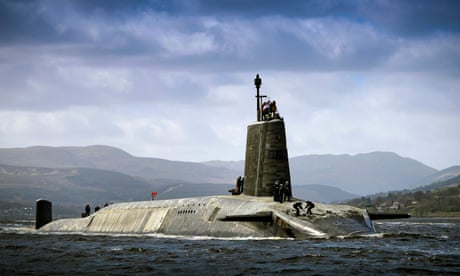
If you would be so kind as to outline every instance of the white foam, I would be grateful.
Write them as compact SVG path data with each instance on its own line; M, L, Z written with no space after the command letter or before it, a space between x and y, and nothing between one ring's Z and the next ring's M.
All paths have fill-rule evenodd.
M119 237L148 237L166 239L192 240L294 240L293 238L283 237L275 237L277 236L269 237L251 237L253 236L245 237L216 237L212 236L180 235L175 235L156 233L104 233L72 232L42 232L31 229L33 230L28 233L33 233L43 235L71 235L94 236Z

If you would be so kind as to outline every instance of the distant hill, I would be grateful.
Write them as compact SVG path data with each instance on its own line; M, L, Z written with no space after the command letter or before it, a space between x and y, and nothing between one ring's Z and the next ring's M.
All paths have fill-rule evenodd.
M102 170L83 168L61 169L55 169L31 167L21 167L4 165L0 165L0 201L13 201L22 203L33 202L38 198L43 197L53 201L72 204L75 203L87 202L103 204L107 201L119 201L149 199L153 188L160 188L163 186L153 184L141 179L135 178L121 173Z
M0 149L0 164L19 166L46 167L51 168L88 168L115 171L134 176L150 179L164 179L181 180L186 182L201 183L216 183L221 184L228 183L232 183L237 176L242 174L242 172L236 172L227 168L208 165L200 163L190 162L173 161L155 158L149 158L135 157L117 148L97 145L99 146L77 147L45 147L39 146L23 148Z
M157 189L161 186L180 185L173 193L184 195L208 195L212 192L221 191L225 194L228 189L233 187L236 177L244 174L244 161L227 161L189 162L173 161L164 159L135 157L124 151L113 147L99 145L84 147L38 147L0 149L0 164L11 166L38 168L47 168L60 171L53 176L53 180L44 176L37 176L33 178L28 178L29 183L34 183L45 178L49 187L70 187L75 184L71 175L77 170L80 176L84 173L89 177L96 174L88 169L110 172L116 179L115 172L130 185L143 185L149 189ZM458 172L460 166L456 166L440 172L417 161L409 158L404 158L394 153L388 152L374 152L356 155L309 155L290 158L290 167L294 192L299 194L306 190L305 197L309 198L313 194L327 202L334 200L343 200L349 195L338 192L336 197L331 195L331 191L312 189L315 185L333 187L354 195L364 195L395 190L410 189L433 182L433 178L447 177ZM107 189L111 186L102 186L100 190ZM0 184L9 185L18 182L13 182ZM217 184L225 184L218 187L211 187ZM189 190L189 185L197 185ZM171 193L163 196L175 196ZM23 176L16 175L17 180ZM0 186L1 190L7 186ZM21 185L28 182L24 180ZM31 189L36 187L27 186Z
M102 207L105 203L114 202L151 200L151 193L155 190L158 194L157 199L166 199L197 196L228 194L228 190L231 186L211 184L199 184L167 179L151 181L117 172L85 168L68 168L60 169L54 168L24 167L5 165L0 165L0 207L26 206L32 208L37 198L45 198L52 201L54 205L59 206L60 212L64 209L67 214L79 215L82 206L89 204L94 207L98 205Z
M443 179L456 176L460 174L460 166L455 166L445 171L438 172L436 169L429 167L413 159L403 157L391 152L373 152L354 155L309 155L294 157L289 160L293 186L318 185L333 186L346 191L361 195L394 190L408 189L434 182L435 178ZM244 171L244 161L211 161L203 163L209 165L223 167L236 171Z
M0 203L12 203L30 205L38 198L46 198L57 204L65 206L80 206L89 202L91 206L102 205L107 202L118 201L127 201L150 200L151 192L158 191L157 199L165 199L200 196L221 195L229 195L228 190L234 186L230 185L200 184L167 179L149 181L117 172L103 170L83 168L54 168L22 167L6 165L0 165ZM309 199L322 202L331 202L344 200L357 196L333 187L321 185L294 186L295 197L301 199Z
M460 175L460 166L453 166L446 169L444 169L421 179L417 184L416 186L423 190L423 186L431 186L435 184L436 183L445 181L456 177Z
M211 161L201 162L201 164L204 164L210 166L226 168L235 171L242 172L244 171L244 167L245 165L244 160L236 161L224 161L215 160Z
M456 184L460 184L460 175L458 175L452 178L449 178L446 180L434 182L428 185L426 185L410 190L410 192L425 191L429 191L437 189L443 188ZM460 202L460 193L458 196Z
M293 192L295 197L299 199L309 200L326 203L339 202L350 199L358 197L358 195L349 193L337 188L331 186L321 185L304 185L298 186L293 187Z
M292 181L298 185L315 184L321 184L333 186L355 194L363 195L392 190L400 190L416 187L420 180L436 173L436 170L410 158L404 158L394 153L388 152L373 152L371 153L353 155L312 155L296 157L290 159L290 165Z
M409 213L413 216L423 217L428 216L453 216L460 217L460 175L453 178L435 183L419 188L411 190L397 191L369 196L356 198L345 203L358 207L365 208L372 212L384 212Z

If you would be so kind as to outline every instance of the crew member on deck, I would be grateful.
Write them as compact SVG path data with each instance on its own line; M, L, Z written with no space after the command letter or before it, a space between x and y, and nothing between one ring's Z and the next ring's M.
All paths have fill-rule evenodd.
M91 208L89 204L88 203L85 207L85 216L89 216L90 214Z
M239 176L236 181L236 185L237 193L240 194L242 193L243 189L243 181L241 176Z
M285 199L286 201L290 201L290 196L291 194L289 185L289 181L286 181L284 187L284 193Z
M293 204L293 206L296 211L296 216L299 216L300 214L300 209L302 208L302 204L301 202L297 202Z
M273 189L274 201L279 201L279 181L275 181Z
M307 210L306 213L308 215L312 215L312 214L311 210L315 207L314 203L310 201L306 201L306 204L305 209Z
M285 196L285 189L283 184L281 182L279 185L279 202L282 203L284 202Z

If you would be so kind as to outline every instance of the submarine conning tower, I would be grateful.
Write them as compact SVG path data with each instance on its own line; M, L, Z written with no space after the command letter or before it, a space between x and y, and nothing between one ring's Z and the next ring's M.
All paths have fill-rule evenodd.
M284 185L287 181L289 184L288 196L292 196L292 188L290 176L289 164L284 121L278 114L275 102L265 102L263 107L260 99L267 97L258 93L262 82L258 74L253 82L257 89L257 122L248 125L245 162L244 185L243 194L250 196L273 196L274 188L274 184L277 180ZM267 109L266 105L270 105Z

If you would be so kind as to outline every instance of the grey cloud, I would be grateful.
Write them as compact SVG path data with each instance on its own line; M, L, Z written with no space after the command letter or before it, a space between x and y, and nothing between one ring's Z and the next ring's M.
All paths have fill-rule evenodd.
M71 26L64 30L62 25L66 25L66 19L73 19L79 17L92 21L96 18L109 24L118 25L135 18L143 17L147 14L161 14L174 17L212 17L221 20L233 20L237 18L244 20L254 20L277 17L295 19L337 18L360 23L368 23L380 30L398 35L425 35L440 31L458 32L460 25L460 3L456 1L443 0L439 1L377 1L373 2L363 1L356 2L344 1L297 1L255 0L251 1L241 0L204 1L192 0L175 0L163 1L159 0L135 1L109 0L93 1L80 0L74 1L11 1L5 0L0 3L0 32L3 43L21 42L70 41L74 39L82 39L84 35L77 26Z
M412 1L409 0L405 1L391 1L361 2L357 5L358 9L357 15L371 22L386 32L393 33L403 36L423 36L432 34L440 31L445 32L458 32L460 28L460 2L453 0L446 0L434 1L426 0Z
M413 1L409 0L355 1L330 1L326 0L296 1L257 0L255 1L235 0L211 1L193 1L195 12L207 15L228 16L236 16L250 18L279 16L281 17L306 19L330 17L346 19L357 22L367 22L384 31L401 35L424 35L439 31L450 31L457 32L460 28L460 2L453 0L443 0L439 1L423 0Z
M402 27L413 24L415 30L419 20L420 29L432 30L451 25L443 22L455 22L455 8L443 19L436 15L437 10L448 10L457 4L447 1L435 6L429 2L423 2L414 9L406 1L365 3L318 1L140 1L128 4L124 1L71 1L59 6L56 1L24 2L7 2L2 2L5 17L0 25L4 27L0 40L7 44L18 43L53 45L61 47L53 50L67 57L78 56L79 61L91 64L111 64L118 66L133 64L174 69L215 70L256 69L254 65L266 68L294 70L364 70L382 65L405 45L398 42L399 37L393 37L380 33L381 29ZM259 13L255 18L242 16L246 11ZM440 60L450 60L452 56L439 53ZM428 14L426 23L418 19L423 14ZM218 17L226 13L236 17ZM305 15L296 17L290 11ZM429 12L433 7L434 15ZM441 41L446 38L438 36ZM31 10L32 16L27 15ZM395 13L400 16L391 16Z
M80 41L82 40L82 36L74 30L69 30L65 31L59 30L59 18L65 18L67 14L58 12L61 7L66 5L59 5L63 2L56 2L52 5L46 6L48 2L30 1L10 1L0 1L0 45L9 45L34 44L38 45L43 44L49 44L67 42L65 43Z
M35 8L27 2L0 1L0 40L1 44L11 43L13 41L18 41L24 43L35 40L43 41L40 37L49 37L52 32L49 25L44 18L38 17L37 18ZM30 12L30 16L26 16L28 11ZM35 29L37 32L30 32Z
M455 35L438 35L430 39L404 40L383 35L372 25L341 19L290 19L277 17L254 20L219 20L214 18L186 17L175 18L165 15L147 14L142 17L131 18L112 26L109 22L96 18L73 17L75 25L63 19L64 29L74 33L82 33L82 41L66 41L58 44L30 45L0 48L1 94L7 96L0 106L7 109L57 109L75 105L106 105L126 102L173 101L178 98L185 101L199 101L213 84L206 81L195 80L200 73L215 77L220 74L231 74L237 71L257 72L263 70L300 71L363 71L367 70L384 71L438 70L457 71L459 55ZM203 38L208 44L201 45Z

